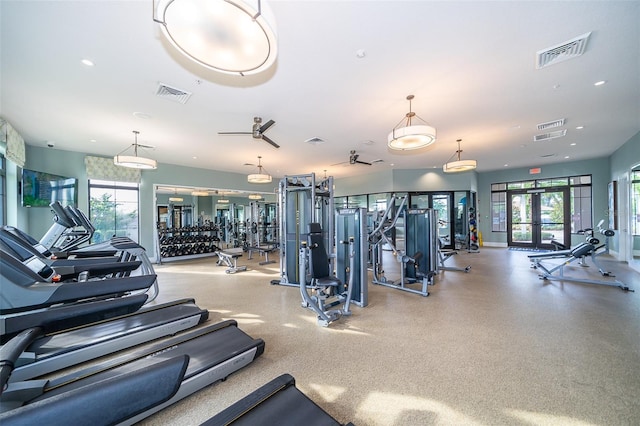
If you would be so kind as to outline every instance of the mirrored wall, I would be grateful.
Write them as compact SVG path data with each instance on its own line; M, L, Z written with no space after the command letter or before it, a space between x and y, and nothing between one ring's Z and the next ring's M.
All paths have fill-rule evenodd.
M157 231L156 252L159 261L181 260L214 255L219 248L241 247L278 238L275 234L277 228L277 198L275 193L241 191L229 189L159 185L155 185L155 222Z

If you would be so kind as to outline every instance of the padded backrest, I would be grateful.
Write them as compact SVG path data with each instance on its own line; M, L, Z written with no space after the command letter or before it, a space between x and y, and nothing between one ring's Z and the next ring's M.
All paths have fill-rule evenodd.
M312 278L322 278L330 276L328 256L324 244L321 227L319 223L310 223L308 226L309 231L308 240L310 251L310 270Z

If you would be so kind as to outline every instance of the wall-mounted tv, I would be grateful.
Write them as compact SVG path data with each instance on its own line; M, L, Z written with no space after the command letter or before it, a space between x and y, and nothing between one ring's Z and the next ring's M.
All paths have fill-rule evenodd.
M59 201L63 206L70 205L77 206L77 179L27 169L23 169L21 190L22 194L22 205L26 207L48 207L52 202Z

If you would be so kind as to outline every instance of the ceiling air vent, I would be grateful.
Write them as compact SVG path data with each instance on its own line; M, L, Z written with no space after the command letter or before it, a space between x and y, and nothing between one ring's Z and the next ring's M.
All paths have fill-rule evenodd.
M167 99L184 104L187 102L191 95L191 93L167 85L162 83L160 83L157 90L156 95L162 98Z
M590 32L570 40L548 48L536 52L536 68L540 69L560 62L580 56L585 52L588 40L591 33Z
M559 119L553 121L542 123L537 125L537 129L541 131L546 130L551 128L560 127L564 126L565 122L565 119Z
M535 135L533 138L534 142L536 142L548 140L557 138L565 136L567 131L565 128L564 130L554 131L555 132L550 132L543 134Z

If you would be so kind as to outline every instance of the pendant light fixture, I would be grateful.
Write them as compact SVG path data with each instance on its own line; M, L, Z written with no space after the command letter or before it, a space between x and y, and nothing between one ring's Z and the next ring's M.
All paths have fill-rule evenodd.
M255 193L253 194L249 194L248 197L251 200L261 200L263 195Z
M436 129L426 123L426 121L416 115L411 108L411 102L414 98L414 95L408 95L406 99L409 101L409 111L405 116L388 135L388 147L394 150L414 150L429 146L435 142L436 138ZM413 121L414 118L421 120L425 124L414 124Z
M247 179L249 183L272 183L272 176L267 173L263 168L261 164L261 156L258 156L258 173L248 175Z
M146 148L150 149L154 147L138 144L137 137L140 131L133 131L135 138L135 142L129 147L122 151L114 157L114 165L137 169L157 169L157 164L156 160L139 156L138 155L138 148ZM122 155L128 150L132 148L133 147L133 155Z
M227 74L246 75L259 73L267 69L274 63L277 53L276 27L272 12L264 0L153 0L153 20L161 25L162 33L175 48L190 60L211 70Z
M448 162L443 166L443 171L446 173L452 173L468 171L476 169L477 165L477 160L461 160L461 155L462 151L460 145L461 139L457 139L458 146L458 150L450 157ZM451 161L449 160L457 156L457 160Z

